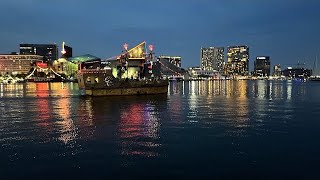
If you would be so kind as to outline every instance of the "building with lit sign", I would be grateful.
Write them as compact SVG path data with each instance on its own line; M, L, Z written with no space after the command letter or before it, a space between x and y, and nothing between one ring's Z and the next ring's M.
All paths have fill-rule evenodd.
M0 55L0 73L3 74L28 74L31 68L33 68L36 63L40 63L43 61L43 57L38 55L7 55L3 54L5 55Z
M256 59L254 63L254 76L263 77L270 76L270 57L268 56L258 56L260 57L256 57Z
M58 59L58 48L56 44L20 44L20 54L23 55L39 55L43 57L44 62L48 62L52 63L53 61Z
M241 45L243 46L229 46L228 48L227 57L227 61L225 69L225 74L229 76L248 76L249 74L249 47L245 45Z
M201 69L205 71L216 71L221 73L223 72L224 58L224 48L222 47L210 47L206 48L201 48L201 56L200 61Z

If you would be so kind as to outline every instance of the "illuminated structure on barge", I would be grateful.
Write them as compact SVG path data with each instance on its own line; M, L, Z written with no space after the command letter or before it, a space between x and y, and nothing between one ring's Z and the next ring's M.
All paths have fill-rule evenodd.
M167 94L168 90L168 80L162 79L158 63L154 61L153 55L154 45L148 45L149 53L147 51L146 42L143 42L128 51L128 44L124 44L124 50L120 55L100 62L88 61L80 64L79 67L78 78L79 88L84 90L85 95L98 96L125 95Z

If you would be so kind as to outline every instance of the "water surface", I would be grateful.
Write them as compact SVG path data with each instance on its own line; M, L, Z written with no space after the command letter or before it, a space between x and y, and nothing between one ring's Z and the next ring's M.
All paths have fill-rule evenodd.
M300 178L319 177L318 168L320 145L319 138L320 120L320 83L314 82L264 81L198 81L170 82L168 95L113 97L81 97L76 83L36 83L5 85L0 85L0 176L5 178L46 177L60 178L75 177L97 178L111 176L115 177L132 176L208 176L220 178Z

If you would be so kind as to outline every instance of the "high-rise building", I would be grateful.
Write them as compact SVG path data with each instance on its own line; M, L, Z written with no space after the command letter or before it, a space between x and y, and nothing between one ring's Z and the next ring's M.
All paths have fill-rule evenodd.
M201 69L207 71L214 71L223 72L224 58L224 48L222 47L209 47L207 48L201 48L201 60L200 58Z
M228 47L227 58L227 63L225 69L226 76L227 75L232 76L236 76L240 75L241 76L245 76L249 75L249 47L245 45L241 45L243 46L230 46Z
M260 56L256 57L256 59L254 63L254 75L257 76L261 77L270 76L270 57L268 56Z
M20 54L23 55L38 55L43 56L44 63L45 62L50 62L52 63L53 61L58 59L58 48L56 44L20 44Z

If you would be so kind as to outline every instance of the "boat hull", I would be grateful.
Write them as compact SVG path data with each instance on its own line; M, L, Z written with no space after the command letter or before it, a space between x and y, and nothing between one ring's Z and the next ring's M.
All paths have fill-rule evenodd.
M123 88L117 88L99 89L85 89L85 93L86 95L95 96L117 96L136 95L143 95L166 94L168 91L168 87L166 86L161 86L157 87L147 87Z
M96 96L116 96L137 95L166 94L168 91L168 84L169 86L168 80L160 79L143 79L139 80L129 79L115 79L110 72L104 71L82 71L78 73L78 82L79 88L83 90L85 95Z

